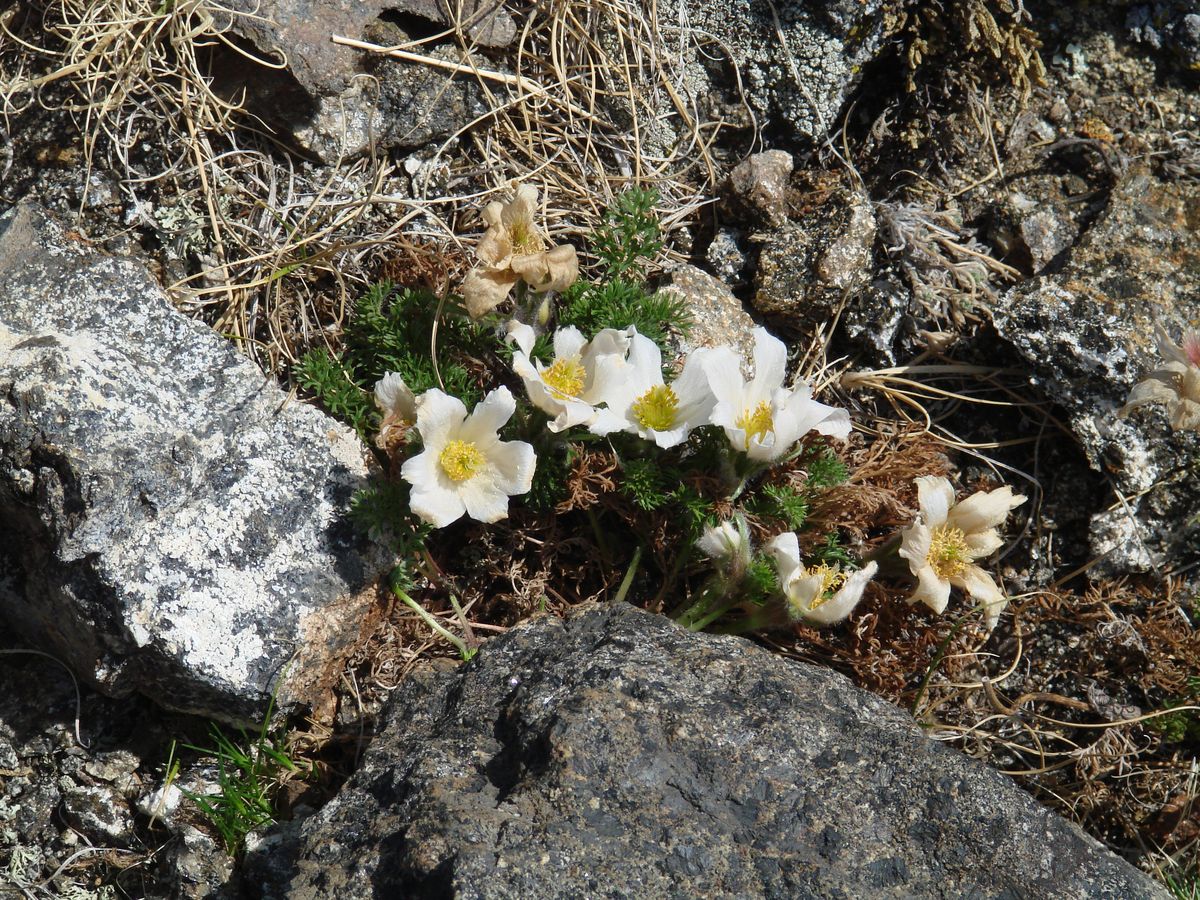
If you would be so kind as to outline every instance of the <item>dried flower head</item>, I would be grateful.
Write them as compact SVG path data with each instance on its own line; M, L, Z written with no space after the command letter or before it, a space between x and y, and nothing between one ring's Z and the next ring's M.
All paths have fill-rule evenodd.
M508 389L501 387L488 393L469 416L462 401L437 389L428 390L418 399L416 426L425 446L423 452L404 463L400 476L411 485L410 508L422 519L439 528L454 522L464 514L482 522L494 522L508 516L508 497L529 492L536 463L533 447L529 443L499 441L498 431L515 412L515 401Z
M774 557L786 603L788 616L794 621L805 621L818 625L832 624L846 619L860 601L866 586L877 571L877 564L871 561L864 568L848 573L826 563L807 569L801 560L797 535L791 531L775 536L765 547Z
M906 559L919 584L909 602L922 601L939 615L946 607L952 585L964 590L983 606L988 628L993 628L1008 600L990 575L974 563L995 552L1003 543L996 529L1005 522L1010 511L1025 502L1026 496L1015 495L1007 485L992 491L979 491L956 505L953 488L947 478L939 476L922 476L917 478L919 513L914 523L903 531L899 554Z
M1165 363L1148 374L1147 378L1136 385L1119 415L1123 417L1134 409L1150 403L1161 402L1166 405L1172 428L1176 430L1200 430L1200 332L1192 330L1185 333L1181 345L1176 345L1161 326L1156 326L1156 337L1159 353Z
M545 235L537 226L534 219L538 196L536 187L523 183L517 188L515 198L507 204L496 201L488 204L481 214L487 228L476 249L480 265L468 272L462 287L463 302L472 318L480 318L503 302L518 281L523 281L537 292L560 291L573 284L578 276L578 261L574 247L565 244L551 247Z

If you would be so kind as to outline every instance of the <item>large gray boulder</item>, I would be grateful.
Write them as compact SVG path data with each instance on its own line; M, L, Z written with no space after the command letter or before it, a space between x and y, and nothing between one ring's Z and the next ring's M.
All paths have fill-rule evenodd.
M1068 254L1060 271L1025 281L1002 296L994 311L995 328L1030 363L1035 384L1066 411L1066 420L1093 468L1106 474L1115 490L1091 521L1091 551L1100 561L1097 571L1111 574L1158 569L1167 558L1180 566L1200 550L1200 481L1192 473L1200 452L1200 434L1171 431L1163 405L1144 408L1125 420L1117 415L1136 383L1163 362L1155 346L1155 326L1164 327L1176 342L1186 328L1200 328L1200 187L1193 182L1166 183L1141 170L1123 177L1111 192L1103 213Z
M287 396L213 331L175 312L143 266L133 260L109 257L66 233L35 206L22 203L0 218L0 599L0 620L33 645L54 654L101 690L118 696L141 691L168 708L230 720L259 718L274 689L282 706L321 702L340 673L340 660L355 642L374 597L374 580L389 562L383 548L364 544L344 518L350 496L367 474L363 448L351 431Z
M297 900L415 897L504 898L880 897L1133 898L1165 897L1152 881L982 764L927 738L903 712L827 670L784 660L742 639L692 634L659 617L619 604L590 608L565 621L547 618L517 628L489 643L467 666L421 668L395 692L363 765L333 801L302 824L265 842L252 857L247 882L265 898Z

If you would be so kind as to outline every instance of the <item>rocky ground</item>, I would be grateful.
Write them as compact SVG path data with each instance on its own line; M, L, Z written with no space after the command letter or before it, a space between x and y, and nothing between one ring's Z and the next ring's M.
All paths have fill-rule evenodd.
M436 649L417 620L381 600L370 579L387 567L377 546L340 528L335 511L366 458L343 447L349 432L290 399L292 363L308 348L337 341L352 299L376 278L451 286L466 268L481 194L536 171L557 238L581 243L622 183L656 181L668 240L657 278L689 302L699 326L689 340L748 340L753 322L766 322L861 427L848 452L865 473L884 447L893 469L866 477L873 492L830 496L848 540L866 548L878 528L912 511L910 463L954 469L964 487L1009 482L1031 501L999 569L1015 601L990 640L870 598L852 628L763 639L778 654L830 667L914 713L928 734L986 762L1184 897L1195 897L1200 818L1196 768L1200 717L1143 715L1200 702L1199 437L1172 429L1161 406L1115 415L1158 357L1153 328L1200 328L1200 10L1187 2L899 2L660 4L653 27L634 5L572 17L467 4L457 35L435 3L261 4L262 18L215 19L202 2L168 15L130 3L126 14L158 17L144 55L72 4L1 1L0 211L24 217L0 247L1 526L9 535L0 566L0 792L0 895L47 897L342 896L350 887L509 897L546 860L518 840L504 863L453 848L500 845L524 816L563 822L560 794L578 780L613 806L585 811L563 833L653 831L609 778L570 756L624 754L580 708L601 693L564 649L560 674L528 691L566 699L558 732L488 667L560 649L561 633L517 632L462 676L440 663L407 683L436 705L388 705L388 695ZM701 743L672 754L638 751L672 775L656 809L706 809L733 847L764 830L820 831L824 844L811 860L853 895L1003 893L998 874L889 851L856 858L857 837L824 820L778 818L781 775L769 772L749 799L715 773ZM281 704L296 711L271 737L289 759L263 777L283 787L236 861L196 802L223 781L213 746L261 714L283 667ZM699 842L676 847L666 884L705 883L713 893L807 895L791 847L778 833L753 872ZM1014 820L1053 831L1058 863L1080 856L1078 897L1109 877L1109 897L1157 890L1012 794ZM654 691L614 664L611 730L631 740L645 720L674 738L703 726L650 702ZM753 668L730 643L677 648L675 638L617 620L603 625L646 656ZM535 606L516 586L490 603L477 635L524 620ZM928 819L957 818L931 787L887 782L896 803L928 789ZM130 315L161 294L202 328ZM235 637L224 653L197 657L193 635L220 625ZM76 329L90 294L134 298ZM814 753L800 763L854 778L862 763ZM608 895L666 895L658 869ZM1011 889L1058 897L1032 861ZM330 33L407 50L403 59L329 42ZM148 553L146 539L168 524L190 540ZM148 471L149 447L173 448L179 471ZM187 620L189 590L211 594L208 620ZM953 838L976 848L1000 828L997 819ZM746 780L771 769L758 746L745 752ZM77 613L97 584L120 602ZM973 799L1008 787L962 774ZM482 782L452 753L496 763ZM98 371L119 386L99 400L86 391ZM268 76L251 57L293 49ZM438 830L438 817L477 823L481 832ZM484 707L491 735L464 727ZM255 541L224 526L249 521ZM198 442L177 445L180 421ZM570 861L551 863L574 886Z

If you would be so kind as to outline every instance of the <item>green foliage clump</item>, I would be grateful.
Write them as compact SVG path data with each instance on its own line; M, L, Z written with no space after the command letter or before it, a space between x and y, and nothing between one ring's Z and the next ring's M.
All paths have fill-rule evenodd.
M1182 710L1146 720L1147 727L1156 732L1168 743L1194 742L1200 744L1200 715L1193 710ZM1187 706L1194 706L1200 703L1200 677L1189 677L1186 694L1165 704L1166 709Z
M654 208L659 198L654 190L633 189L619 196L592 238L591 249L601 264L602 276L594 281L580 279L563 293L557 317L558 324L574 326L589 337L606 328L623 329L631 325L662 347L672 331L685 334L692 323L686 302L671 295L647 291L644 283L645 269L662 249L661 230Z
M379 422L370 391L387 372L398 372L413 391L417 393L439 386L438 374L447 393L458 397L471 407L481 396L479 385L463 363L468 357L491 352L488 329L461 317L444 317L438 332L438 349L446 354L436 369L431 351L435 317L439 299L429 291L398 287L386 280L371 287L358 302L343 335L344 349L336 354L320 348L304 354L296 369L297 382L315 395L331 413L351 425L364 440Z
M244 848L246 837L253 831L275 824L277 815L275 799L285 775L306 775L282 747L278 736L271 733L268 726L271 713L269 708L264 724L254 736L242 729L240 741L231 738L216 723L210 726L210 735L213 745L207 748L189 744L181 745L190 750L216 758L217 767L217 793L200 795L183 790L185 797L197 807L219 834L228 853L238 856Z
M593 236L591 243L593 251L605 269L606 281L627 276L636 280L644 273L645 264L653 260L662 249L663 244L660 224L654 208L660 198L658 192L652 189L633 188L620 195L606 213L602 223Z

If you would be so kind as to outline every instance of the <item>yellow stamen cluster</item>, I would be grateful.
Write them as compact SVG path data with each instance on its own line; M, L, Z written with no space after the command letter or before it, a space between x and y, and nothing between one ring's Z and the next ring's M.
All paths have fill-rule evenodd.
M659 431L668 430L674 425L678 409L678 398L672 387L665 385L657 385L645 392L631 407L632 417L643 427Z
M583 389L586 375L585 370L578 357L557 359L549 368L542 372L542 380L551 390L555 397L561 399L579 397Z
M744 431L746 436L746 449L748 449L752 440L757 436L761 439L774 430L774 426L771 406L768 402L762 401L755 408L746 410L735 422L736 427Z
M809 570L811 574L820 576L822 580L821 592L813 601L809 609L815 609L827 602L845 582L846 576L839 568L833 567L826 563L821 564Z
M482 453L474 443L460 440L453 440L446 445L439 456L439 462L443 470L450 479L455 482L462 482L474 476L484 464L485 459Z
M526 255L538 253L545 249L545 244L537 230L530 222L518 221L512 224L509 229L509 237L515 253L519 255Z
M973 561L967 546L964 533L961 529L947 525L941 525L932 530L928 561L930 566L940 579L948 579L958 575Z

